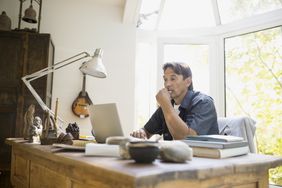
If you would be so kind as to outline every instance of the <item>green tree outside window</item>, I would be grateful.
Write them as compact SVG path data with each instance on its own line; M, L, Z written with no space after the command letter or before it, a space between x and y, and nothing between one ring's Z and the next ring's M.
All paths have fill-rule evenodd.
M226 115L229 116L243 115L248 116L256 120L256 124L257 128L256 132L258 153L274 155L282 155L282 27L273 28L225 39L225 44L226 96ZM282 167L278 167L270 170L270 182L282 185Z

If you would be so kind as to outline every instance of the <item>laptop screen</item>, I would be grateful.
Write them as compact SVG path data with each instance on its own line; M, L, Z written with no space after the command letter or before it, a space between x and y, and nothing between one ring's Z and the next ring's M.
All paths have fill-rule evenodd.
M106 104L98 104L90 105L89 108L89 114L93 132L94 132L94 135L96 142L101 143L105 143L107 137L114 136L122 136L124 135L122 129L119 117L117 108L116 103L108 103Z

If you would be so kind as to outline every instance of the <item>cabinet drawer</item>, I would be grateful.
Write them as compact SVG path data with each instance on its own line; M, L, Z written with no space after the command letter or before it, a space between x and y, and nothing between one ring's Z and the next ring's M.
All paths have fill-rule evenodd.
M13 164L13 170L12 177L13 181L17 182L23 185L26 185L26 187L29 183L29 160L25 159L26 158L21 157L18 155L14 155Z
M30 188L47 187L53 188L54 187L61 187L59 188L69 187L69 182L67 177L63 176L60 174L45 167L38 164L32 162L31 164L30 177Z

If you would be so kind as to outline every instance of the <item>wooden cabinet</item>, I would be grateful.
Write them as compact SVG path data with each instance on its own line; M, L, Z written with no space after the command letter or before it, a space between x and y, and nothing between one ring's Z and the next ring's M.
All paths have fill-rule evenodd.
M45 34L31 33L20 31L0 31L0 123L0 170L10 169L10 157L11 159L10 148L5 143L5 138L10 137L22 137L23 120L24 114L31 103L36 104L36 110L35 114L43 118L43 112L30 92L21 79L22 76L32 73L53 64L54 58L54 46L51 40L50 34ZM35 89L43 100L50 106L51 105L52 83L52 74L33 81L32 84Z

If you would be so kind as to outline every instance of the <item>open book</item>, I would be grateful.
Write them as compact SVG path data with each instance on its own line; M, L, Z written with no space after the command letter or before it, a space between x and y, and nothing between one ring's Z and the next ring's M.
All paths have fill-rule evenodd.
M193 140L189 140L185 139L187 140L181 140L185 143L191 147L198 147L215 148L222 149L229 148L233 148L237 147L248 146L248 142L246 141L239 141L227 142L209 141Z

